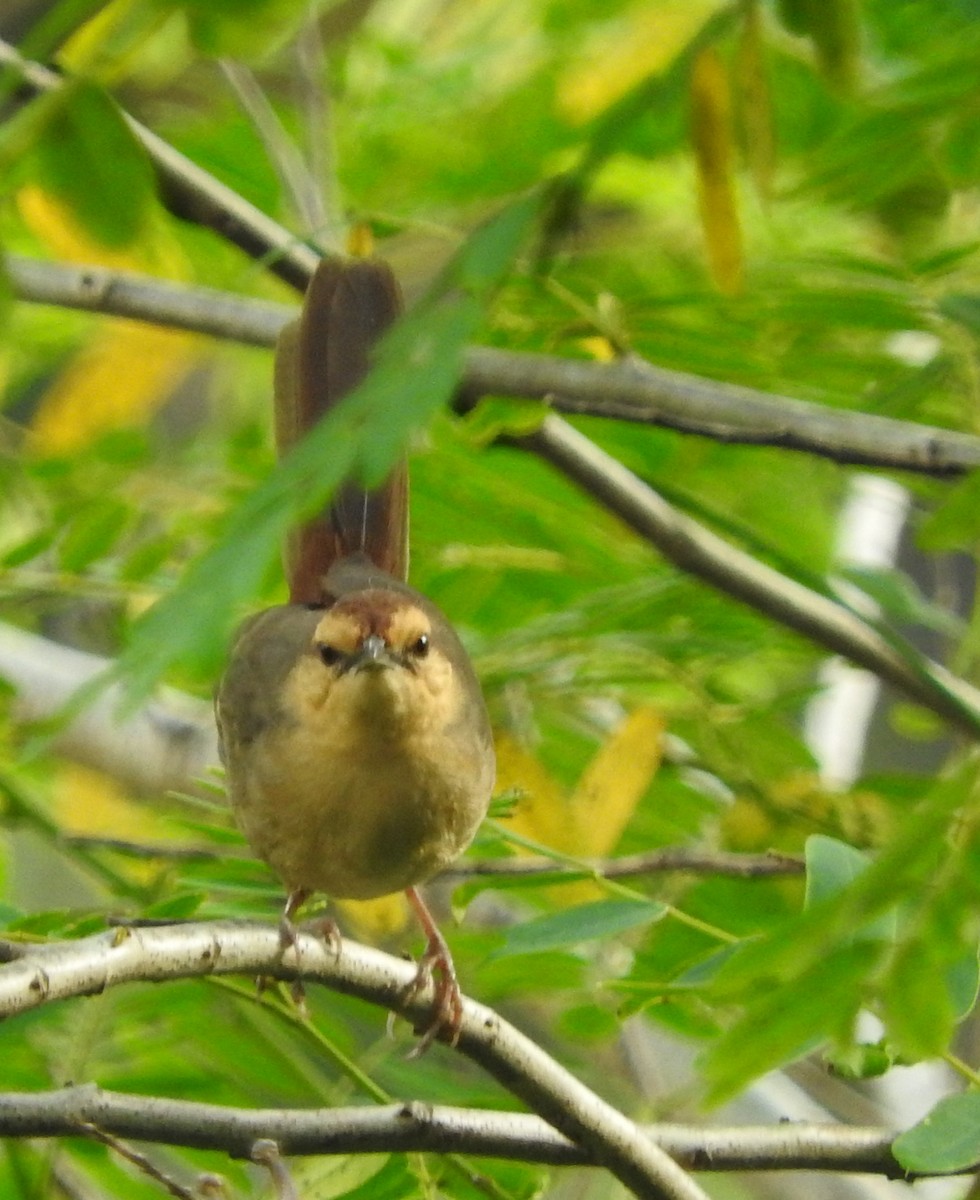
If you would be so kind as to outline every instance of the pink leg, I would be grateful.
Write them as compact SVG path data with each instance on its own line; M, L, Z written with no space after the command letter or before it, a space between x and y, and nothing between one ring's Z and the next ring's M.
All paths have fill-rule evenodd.
M297 930L292 918L311 893L302 889L295 889L289 893L279 924L279 939L283 955L290 947L297 948ZM300 1013L304 1016L308 1015L305 990L301 978L297 977L290 986L290 994Z
M459 1039L462 1017L462 998L450 950L422 896L414 886L406 889L406 895L419 920L427 939L426 949L419 961L416 975L406 991L406 998L411 999L433 981L435 972L433 1015L430 1023L422 1032L420 1041L410 1057L417 1057L424 1053L437 1038L455 1046Z

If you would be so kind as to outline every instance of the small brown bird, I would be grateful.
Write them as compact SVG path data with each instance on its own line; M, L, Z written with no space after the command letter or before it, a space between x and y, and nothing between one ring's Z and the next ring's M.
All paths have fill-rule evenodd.
M292 936L290 918L311 892L337 898L373 898L405 889L428 937L413 991L437 974L434 1019L423 1035L422 1049L436 1036L457 1037L462 1003L449 951L415 886L449 864L469 845L487 809L496 774L491 735L483 698L467 654L448 621L435 605L403 582L407 563L407 466L401 462L382 487L369 493L350 483L340 491L327 513L299 529L286 552L291 602L248 618L239 631L215 700L220 742L235 817L252 849L272 867L290 891L283 918L286 941ZM322 261L308 290L300 319L281 336L276 359L277 440L282 454L365 375L373 343L400 312L400 295L389 268L375 260Z

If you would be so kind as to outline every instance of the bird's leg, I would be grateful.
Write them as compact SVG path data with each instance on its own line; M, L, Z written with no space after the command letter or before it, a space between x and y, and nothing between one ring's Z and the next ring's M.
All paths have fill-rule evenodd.
M282 957L291 946L296 951L297 969L299 969L299 958L297 936L297 929L292 918L306 900L310 893L303 889L294 889L289 894L279 922L279 938ZM308 1015L304 987L301 977L298 975L290 986L290 994L301 1015Z
M406 895L419 920L427 939L426 948L418 963L416 975L404 993L405 1000L411 1000L430 983L434 981L434 998L432 1018L429 1024L422 1032L419 1042L409 1057L418 1057L426 1051L435 1039L439 1038L455 1046L459 1038L463 1011L461 994L450 950L422 896L415 887L408 887Z
M283 952L291 946L295 947L297 940L297 930L292 918L309 896L309 891L302 889L294 889L288 895L279 923L279 935L280 945Z

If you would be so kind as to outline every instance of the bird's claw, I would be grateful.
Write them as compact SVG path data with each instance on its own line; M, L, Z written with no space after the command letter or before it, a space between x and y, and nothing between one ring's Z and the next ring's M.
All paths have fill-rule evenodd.
M402 1002L408 1004L432 984L434 993L430 1021L421 1031L419 1041L410 1053L408 1058L419 1058L437 1039L455 1047L459 1040L463 1014L463 1000L450 950L427 907L416 889L410 888L406 893L422 924L427 938L426 948L418 963L416 974L402 994Z

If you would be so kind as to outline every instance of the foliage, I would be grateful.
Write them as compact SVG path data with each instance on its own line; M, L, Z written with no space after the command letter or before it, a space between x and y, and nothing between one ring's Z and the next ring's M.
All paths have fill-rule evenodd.
M27 100L5 79L0 234L5 251L135 270L266 299L296 299L222 238L170 213L117 103L298 235L327 250L371 240L396 268L412 306L370 378L332 424L275 472L268 433L271 363L268 352L31 305L4 303L0 592L3 620L118 659L135 695L161 680L207 697L237 616L283 596L275 546L288 522L317 504L348 470L376 479L407 443L413 448L413 581L451 614L473 652L500 739L501 785L518 789L514 814L486 823L476 857L552 853L556 871L540 877L471 879L454 897L470 911L450 937L466 992L507 1010L576 1073L637 1117L646 1106L619 1077L625 1019L701 1050L696 1099L656 1098L670 1117L737 1095L764 1074L816 1053L842 1076L946 1057L976 1086L952 1050L971 1017L977 990L977 761L922 712L889 701L882 749L868 748L865 777L839 789L825 784L801 731L825 650L679 572L554 469L494 435L534 428L541 409L489 400L465 418L446 411L466 342L601 361L631 352L664 367L861 412L974 431L980 298L976 68L980 10L968 1L559 0L344 3L300 3L61 2L38 7L23 53L60 61L72 80L58 95ZM273 1108L376 1101L384 1095L505 1108L513 1099L446 1051L406 1063L375 1011L340 995L311 993L309 1022L279 992L213 980L114 990L83 1003L48 1007L0 1026L0 1089L36 1090L83 1079L128 1092ZM4 693L0 764L0 914L9 940L80 937L113 916L274 918L280 889L243 849L212 783L189 798L134 797L109 778L66 763L19 725ZM590 417L578 428L678 505L761 559L915 637L967 678L976 675L976 614L947 604L951 556L971 570L977 553L976 480L904 479L936 584L932 592L898 568L850 567L835 560L836 522L852 471L819 459ZM102 1144L9 1142L0 1156L2 1195L40 1198L81 1177L89 1195L159 1195ZM452 1158L382 1156L296 1166L302 1195L471 1195L476 1186ZM581 860L677 845L806 854L807 877L738 879L705 872L602 881ZM953 1170L976 1161L975 1092L968 1090L895 1145L908 1170ZM261 1195L265 1180L220 1155L167 1151L174 1174L220 1170L237 1195ZM533 1195L553 1177L532 1165L481 1161L484 1194ZM406 944L401 910L347 907L344 921L370 939ZM221 56L246 64L269 106L272 130L235 98ZM858 1032L869 1010L882 1024L872 1045Z

